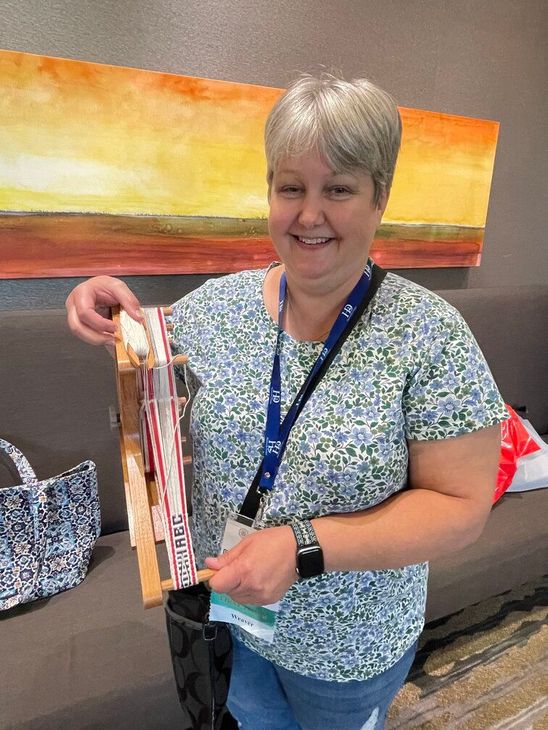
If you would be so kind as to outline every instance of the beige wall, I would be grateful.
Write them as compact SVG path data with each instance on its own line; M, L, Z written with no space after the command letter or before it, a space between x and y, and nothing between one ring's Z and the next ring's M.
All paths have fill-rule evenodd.
M485 241L483 264L477 269L405 271L401 273L431 288L470 288L511 284L545 283L548 279L548 248L545 235L546 181L548 174L547 116L548 2L542 0L204 0L17 0L0 2L0 47L37 53L282 87L300 70L310 71L322 64L338 68L348 75L367 75L392 92L401 105L498 120L501 127ZM75 280L0 281L0 308L58 307ZM145 300L172 299L197 281L199 277L141 277L133 282Z

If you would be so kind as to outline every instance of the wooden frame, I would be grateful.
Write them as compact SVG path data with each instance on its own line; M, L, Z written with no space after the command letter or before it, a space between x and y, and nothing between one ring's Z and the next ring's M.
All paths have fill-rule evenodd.
M161 577L156 545L164 543L164 536L156 483L153 477L145 472L144 460L141 448L140 425L140 403L142 398L138 382L138 368L140 364L134 353L130 349L126 350L122 340L118 339L115 348L116 379L119 408L119 428L120 448L131 546L136 549L144 609L162 605L164 591L172 590L173 584L171 577ZM215 572L205 569L198 572L198 578L201 582L211 577ZM111 315L120 332L120 316L118 308L114 308ZM170 309L164 309L165 314L170 314ZM188 464L190 456L183 461Z

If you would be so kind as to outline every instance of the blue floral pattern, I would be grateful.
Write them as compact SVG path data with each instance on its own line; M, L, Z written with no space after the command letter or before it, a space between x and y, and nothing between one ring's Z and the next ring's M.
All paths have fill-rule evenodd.
M100 533L100 513L95 463L87 461L58 476L39 481L27 460L19 450L5 440L0 439L0 450L12 459L23 483L0 490L0 609L8 609L18 604L52 595L77 585L85 576L95 542Z
M435 294L390 273L303 410L292 431L261 526L283 525L295 516L306 517L362 510L379 503L406 486L408 458L407 439L432 440L456 436L498 423L508 415L481 351L459 313ZM193 531L197 562L201 566L206 556L218 553L227 516L240 508L261 458L271 369L277 329L263 305L262 291L265 271L248 271L207 282L174 305L174 350L190 355L188 384L194 396L191 421L194 453ZM240 638L251 648L286 669L324 679L342 681L367 678L387 669L402 656L423 629L426 595L427 563L390 570L330 573L293 585L281 602L273 643L267 644L240 630ZM285 333L282 337L282 415L286 412L322 347L322 343L296 341Z

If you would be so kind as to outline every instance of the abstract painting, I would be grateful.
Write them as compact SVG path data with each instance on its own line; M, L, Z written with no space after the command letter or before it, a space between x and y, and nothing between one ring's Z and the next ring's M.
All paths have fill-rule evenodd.
M265 266L276 257L268 235L266 169L263 150L263 122L282 89L184 76L0 50L0 278L157 274L220 273ZM380 265L392 268L474 266L480 263L498 129L498 123L402 107L403 141L389 205L374 243L372 255Z

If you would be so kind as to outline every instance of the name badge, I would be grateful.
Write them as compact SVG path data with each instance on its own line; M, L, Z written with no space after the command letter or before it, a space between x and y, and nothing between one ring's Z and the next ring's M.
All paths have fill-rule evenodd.
M235 514L228 517L227 522L226 522L221 549L222 553L226 552L237 545L243 538L252 533L257 532L257 529L252 526L254 521L242 515Z
M212 592L209 618L213 621L220 621L238 626L245 631L269 643L273 640L276 617L279 610L279 602L265 606L261 606L235 603L228 595ZM257 531L253 526L253 521L241 515L233 515L228 518L225 528L222 544L222 552L226 552L236 545L246 536Z

